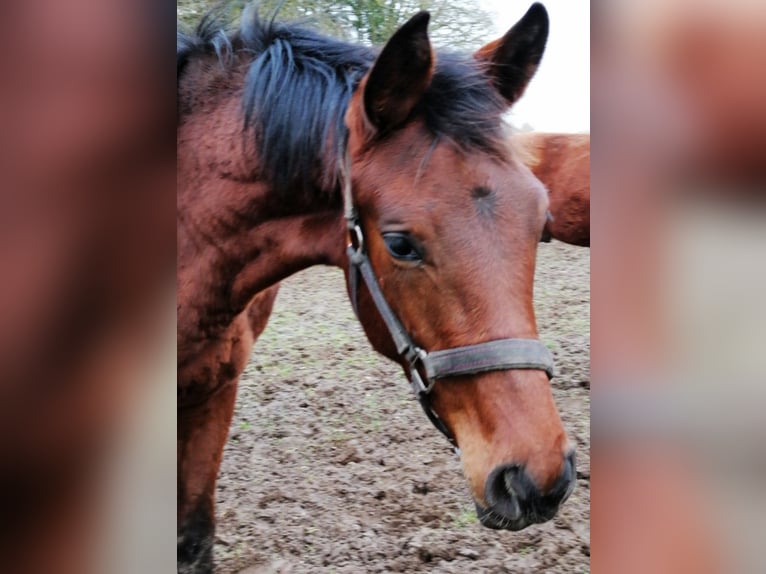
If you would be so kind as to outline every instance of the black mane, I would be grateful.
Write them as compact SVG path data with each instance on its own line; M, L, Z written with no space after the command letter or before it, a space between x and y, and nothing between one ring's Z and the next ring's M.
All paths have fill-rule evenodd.
M193 33L177 32L177 62L179 83L188 64L196 58L215 55L222 66L231 66L235 55L247 54L250 60L243 91L244 128L253 130L264 176L279 190L286 194L297 187L306 190L314 185L318 175L325 189L335 189L337 181L337 151L346 131L343 119L352 93L375 59L378 50L328 37L301 25L282 23L261 18L252 5L243 14L239 28L235 30L227 19L212 11L204 16ZM434 138L451 140L466 151L476 149L500 156L504 143L502 115L507 105L487 80L478 63L469 55L438 52L432 81L417 109Z

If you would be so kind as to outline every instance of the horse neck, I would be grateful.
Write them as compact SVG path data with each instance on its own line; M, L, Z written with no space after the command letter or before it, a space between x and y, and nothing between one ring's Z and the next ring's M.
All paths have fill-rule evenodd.
M299 271L317 264L343 266L345 230L341 206L337 203L315 200L310 203L297 199L288 206L266 184L213 180L205 193L199 179L189 178L196 183L193 188L184 185L182 171L179 166L178 215L178 270L179 322L181 307L185 305L197 309L215 309L217 325L224 326L245 309L257 293Z
M197 310L209 310L216 315L212 329L227 324L243 310L258 292L305 268L318 264L343 265L345 229L340 198L337 194L319 192L319 185L313 190L277 190L263 179L257 162L258 154L253 138L242 138L242 85L248 62L225 69L201 61L189 64L178 93L185 114L179 122L177 134L178 292L180 322L182 305ZM207 89L214 80L219 90Z
M238 305L246 304L255 294L301 270L318 264L342 266L345 259L344 247L345 241L345 227L340 207L318 206L308 211L291 213L269 219L257 225L242 235L243 246L234 250L239 252L237 258L241 263L241 270L233 279L231 285L232 300Z

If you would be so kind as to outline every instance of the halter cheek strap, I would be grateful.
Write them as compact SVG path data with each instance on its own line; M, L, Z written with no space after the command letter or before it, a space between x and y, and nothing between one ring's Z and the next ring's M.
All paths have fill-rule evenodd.
M432 408L429 395L437 379L459 376L467 376L489 371L522 369L541 370L547 373L549 379L554 376L553 360L550 352L540 340L511 338L490 341L442 350L427 352L416 344L389 305L382 291L366 251L363 231L353 203L350 174L350 160L347 150L342 155L340 170L344 201L344 212L347 223L350 241L347 251L349 262L349 289L354 310L358 317L358 294L360 278L363 281L395 345L397 353L408 362L408 373L412 388L427 417L457 450L457 442L443 421Z

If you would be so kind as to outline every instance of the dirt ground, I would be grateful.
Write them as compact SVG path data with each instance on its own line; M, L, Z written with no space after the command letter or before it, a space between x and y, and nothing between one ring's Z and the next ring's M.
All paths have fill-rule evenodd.
M469 573L588 573L590 569L589 304L589 250L554 242L540 245L535 295L539 332L554 353L558 375L552 382L553 393L568 432L577 449L578 486L553 521L517 532L493 531L480 526L458 461L445 440L430 424L412 395L401 368L374 353L355 319L345 292L341 271L315 267L284 281L269 326L257 343L251 361L242 377L235 415L218 485L217 574L410 572Z

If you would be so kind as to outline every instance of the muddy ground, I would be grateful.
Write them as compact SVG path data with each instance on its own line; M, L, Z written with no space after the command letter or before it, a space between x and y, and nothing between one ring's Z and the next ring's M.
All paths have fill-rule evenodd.
M577 449L578 477L576 490L553 521L515 533L487 530L478 523L459 462L442 436L430 425L415 400L399 367L374 353L355 319L345 292L341 271L315 267L284 281L269 326L257 343L253 357L242 378L235 415L218 485L217 574L412 572L454 573L475 572L487 573L512 572L588 573L589 569L590 464L589 441L589 250L554 242L540 247L535 293L539 332L554 353L558 376L552 381L553 393L568 432Z

